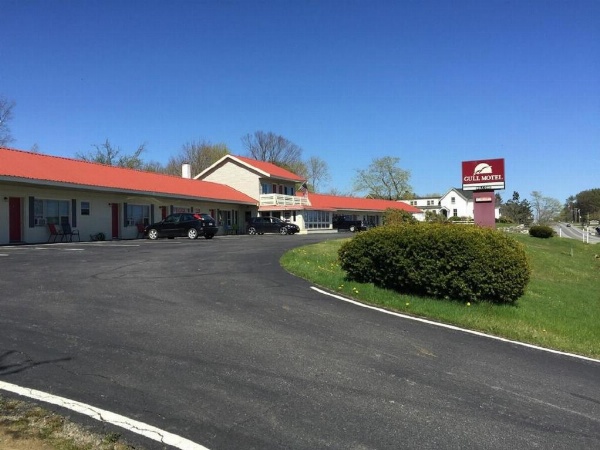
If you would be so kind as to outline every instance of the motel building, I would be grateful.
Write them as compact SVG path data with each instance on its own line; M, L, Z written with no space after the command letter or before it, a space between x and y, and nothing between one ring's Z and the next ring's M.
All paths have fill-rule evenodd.
M179 212L204 212L215 218L221 234L245 234L247 220L253 216L275 216L299 225L302 233L333 232L332 221L334 215L343 215L375 225L381 225L384 211L389 208L401 209L413 214L423 213L420 209L402 202L297 192L296 187L307 180L273 164L238 156L227 155L193 178L188 165L184 165L181 177L123 168L0 147L0 245L15 243L45 243L51 238L49 225L67 224L78 231L82 241L91 241L102 232L106 240L141 238L140 229L147 224L159 221L169 214Z

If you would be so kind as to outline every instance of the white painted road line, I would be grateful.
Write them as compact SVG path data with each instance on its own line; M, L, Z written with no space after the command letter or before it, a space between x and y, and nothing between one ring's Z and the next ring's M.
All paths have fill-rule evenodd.
M0 381L0 389L33 399L52 404L80 413L100 421L112 424L161 443L183 450L210 450L201 445L179 436L159 429L150 425L104 410L83 403L35 390L26 388Z
M315 287L310 288L324 295L331 297L362 307L406 319L432 325L439 327L453 330L488 338L521 346L547 352L567 356L593 362L600 363L600 360L595 359L579 355L546 348L534 345L495 336L472 330L466 329L421 318L400 313L393 312L385 309L369 305L334 294Z

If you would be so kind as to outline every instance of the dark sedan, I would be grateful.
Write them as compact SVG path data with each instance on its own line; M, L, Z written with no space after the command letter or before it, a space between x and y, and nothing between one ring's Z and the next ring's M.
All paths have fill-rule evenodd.
M255 234L274 233L278 233L283 235L299 233L300 229L297 225L284 221L276 217L270 217L253 217L248 224L248 234L255 235Z
M168 216L159 222L146 226L144 233L149 239L153 240L164 237L168 238L183 237L187 237L193 239L203 236L207 239L211 239L218 231L215 221L210 215L198 213L176 213Z

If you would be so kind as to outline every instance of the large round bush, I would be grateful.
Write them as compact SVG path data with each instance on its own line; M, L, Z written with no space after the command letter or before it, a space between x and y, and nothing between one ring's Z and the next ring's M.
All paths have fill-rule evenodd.
M531 226L529 230L529 234L533 237L542 238L550 238L554 235L554 231L551 227L543 225L533 225L535 226Z
M512 303L522 296L530 277L530 268L523 246L509 236L492 229L463 225L419 224L380 227L361 234L343 244L339 251L340 263L349 280L365 283L373 283L377 286L408 294L425 295L450 299L473 301L483 300L501 303Z

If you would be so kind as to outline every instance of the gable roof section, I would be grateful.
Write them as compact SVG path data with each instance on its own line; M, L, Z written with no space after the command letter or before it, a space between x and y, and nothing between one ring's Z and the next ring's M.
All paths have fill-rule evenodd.
M256 205L256 200L228 186L216 183L186 179L174 176L104 165L95 163L4 148L0 147L0 180L32 183L37 184L51 184L57 186L103 190L118 192L135 192L135 193L219 201Z
M403 210L411 214L418 213L423 213L420 209L405 203L398 201L376 199L353 197L337 196L311 193L307 196L313 209L320 210L340 210L374 212L379 212L384 211L389 208Z
M452 188L440 198L440 201L445 198L453 192L455 192L466 200L468 201L473 199L473 191L469 191L458 188Z
M272 163L261 161L246 157L231 155L225 155L225 156L193 178L202 179L208 174L214 171L228 162L233 162L245 167L259 174L263 177L296 182L303 182L305 179L291 172Z

